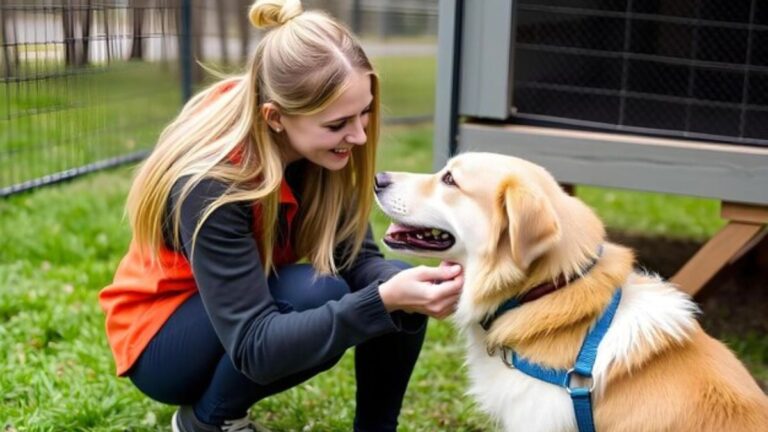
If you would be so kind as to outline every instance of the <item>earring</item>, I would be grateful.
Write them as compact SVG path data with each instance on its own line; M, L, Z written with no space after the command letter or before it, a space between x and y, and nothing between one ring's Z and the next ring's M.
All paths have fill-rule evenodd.
M275 132L280 133L282 132L282 128L280 127L275 127L274 130Z

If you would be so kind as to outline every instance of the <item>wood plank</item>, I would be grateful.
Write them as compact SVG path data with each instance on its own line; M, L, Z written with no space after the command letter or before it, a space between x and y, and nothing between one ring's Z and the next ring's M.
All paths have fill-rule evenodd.
M731 221L713 237L672 277L671 281L676 284L684 291L693 296L713 277L718 273L731 258L741 251L750 241L764 229L764 225L746 222Z
M724 201L768 206L768 148L721 144L696 141L634 136L629 134L589 132L530 126L489 124L469 121L460 126L459 151L485 151L517 156L544 166L562 183L591 185L712 198Z
M747 204L727 202L723 202L721 206L721 217L730 220L736 220L744 222L750 222L760 224L764 224L768 223L768 206L751 205Z

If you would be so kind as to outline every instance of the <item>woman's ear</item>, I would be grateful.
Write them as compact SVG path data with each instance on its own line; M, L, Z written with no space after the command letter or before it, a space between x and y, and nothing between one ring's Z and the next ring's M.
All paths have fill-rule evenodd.
M281 113L278 107L274 103L270 102L266 102L260 107L260 112L264 120L269 127L274 131L278 133L282 132L284 128L281 117Z

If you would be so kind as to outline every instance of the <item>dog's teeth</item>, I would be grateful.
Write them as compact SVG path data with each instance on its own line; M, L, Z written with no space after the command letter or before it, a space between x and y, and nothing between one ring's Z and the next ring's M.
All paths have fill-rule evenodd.
M430 233L436 237L441 233L441 231L437 229L432 229Z
M419 233L417 234L416 235L417 239L421 239L419 240L423 239L423 235Z
M444 233L439 237L442 239L448 239L449 237L450 236L446 233Z

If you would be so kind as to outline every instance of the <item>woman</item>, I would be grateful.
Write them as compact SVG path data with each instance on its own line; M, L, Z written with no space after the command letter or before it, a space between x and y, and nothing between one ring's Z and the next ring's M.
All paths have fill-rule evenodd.
M402 399L424 338L426 315L442 319L452 313L463 282L459 266L407 268L404 264L385 260L372 239L368 225L379 127L379 84L371 64L350 32L322 12L304 12L298 0L256 0L249 13L255 27L270 29L258 45L244 75L217 83L193 98L160 136L157 146L140 169L129 194L127 206L134 237L112 283L99 294L106 317L107 336L116 361L118 375L129 377L137 388L155 400L180 406L172 420L173 431L256 430L247 417L247 409L259 400L292 387L333 366L348 347L354 346L357 387L355 431L395 431Z

